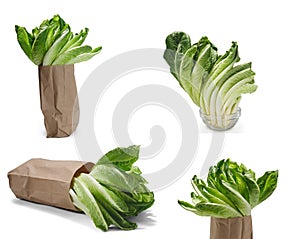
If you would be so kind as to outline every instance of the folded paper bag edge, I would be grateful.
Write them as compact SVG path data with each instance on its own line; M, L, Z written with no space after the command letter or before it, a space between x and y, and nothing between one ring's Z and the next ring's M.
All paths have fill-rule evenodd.
M86 162L65 160L51 160L39 158L34 158L27 161L9 172L8 173L9 185L12 191L18 199L19 198L38 203L74 211L81 211L73 205L69 192L74 177L76 177L81 173L89 173L94 164L90 162Z

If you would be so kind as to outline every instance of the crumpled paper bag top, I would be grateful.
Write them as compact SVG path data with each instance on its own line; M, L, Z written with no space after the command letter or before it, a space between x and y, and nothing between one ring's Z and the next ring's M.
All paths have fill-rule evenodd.
M73 204L69 194L69 190L71 186L73 178L77 176L81 173L89 173L94 164L92 163L84 163L80 161L64 161L50 160L38 158L33 158L8 173L9 183L11 189L17 198L23 199L34 202L71 210L75 211L79 211Z

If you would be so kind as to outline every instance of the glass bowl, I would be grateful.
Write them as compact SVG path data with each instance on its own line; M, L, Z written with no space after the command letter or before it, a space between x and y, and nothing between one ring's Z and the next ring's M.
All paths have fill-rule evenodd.
M228 130L234 127L238 120L241 115L241 110L239 107L236 112L232 114L222 115L214 115L206 114L201 111L201 109L199 110L200 114L200 116L207 127L213 130L219 131L223 131Z

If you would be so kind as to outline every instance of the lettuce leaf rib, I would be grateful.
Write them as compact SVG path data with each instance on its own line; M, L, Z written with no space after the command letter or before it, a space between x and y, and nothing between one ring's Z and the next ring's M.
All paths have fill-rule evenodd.
M108 230L108 226L98 205L97 202L90 191L88 189L85 184L76 178L75 177L74 182L73 189L77 196L77 197L81 204L83 204L85 209L85 213L90 216L94 223L96 227L102 229L100 230L106 231Z

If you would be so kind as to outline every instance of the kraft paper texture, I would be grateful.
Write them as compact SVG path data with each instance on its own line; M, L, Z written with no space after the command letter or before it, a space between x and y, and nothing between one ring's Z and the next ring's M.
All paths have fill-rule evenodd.
M253 239L252 219L250 214L250 216L242 217L230 218L224 219L226 218L219 218L211 217L210 238L211 239Z
M56 65L52 66L38 66L39 76L40 100L42 112L44 116L44 122L47 133L47 137L66 137L72 134L75 130L78 124L79 118L79 108L77 90L74 73L74 65Z
M64 161L50 160L38 158L34 158L17 167L8 173L9 183L11 189L17 198L23 199L34 202L66 209L75 211L79 211L73 204L69 194L69 190L72 184L73 178L78 176L81 173L89 173L94 164L92 163L84 163L80 161Z

